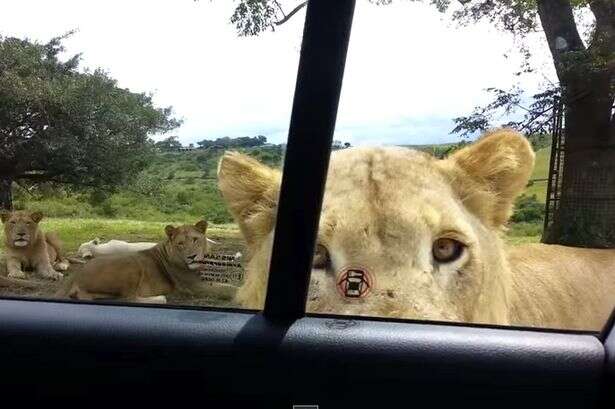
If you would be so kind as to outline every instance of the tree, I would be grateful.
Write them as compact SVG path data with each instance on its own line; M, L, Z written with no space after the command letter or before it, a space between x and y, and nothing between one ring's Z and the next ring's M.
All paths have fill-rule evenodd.
M351 147L351 143L349 142L345 142L338 140L333 140L332 142L331 149L334 150L346 149Z
M179 122L171 117L171 108L155 108L150 95L137 93L118 87L117 82L101 69L79 71L80 54L63 61L58 57L63 50L62 41L73 33L69 33L44 44L11 37L0 37L0 207L12 209L12 182L52 182L81 187L112 189L125 182L145 167L152 144L148 134L163 133L178 126Z
M179 150L182 146L181 142L178 141L178 136L170 136L158 142L156 142L154 146L161 151L167 152L170 151L175 151Z
M196 143L202 148L210 148L214 147L227 149L231 148L250 147L255 147L264 145L267 143L267 139L264 135L259 135L255 137L243 137L231 138L227 136L219 138L215 140L211 140L205 139Z
M514 34L519 41L520 51L529 58L529 51L523 41L527 34L542 30L550 51L558 81L532 97L529 107L522 104L525 99L522 90L517 87L511 90L488 89L494 96L493 102L477 109L468 116L457 118L454 133L471 134L493 126L494 112L521 110L525 112L523 119L506 123L529 134L549 132L555 101L561 101L565 107L565 157L560 204L551 230L546 238L548 242L574 245L615 246L615 226L607 220L615 220L615 201L609 206L595 204L615 191L615 170L612 166L615 161L615 115L613 111L615 91L615 0L457 0L428 0L441 12L449 10L453 4L461 5L452 14L454 20L466 24L484 20L507 32ZM284 23L307 3L298 1L290 13L286 13L276 0L241 0L231 18L240 35L255 35ZM574 12L583 12L594 16L594 21L585 43L574 17ZM519 74L532 71L527 57ZM372 0L378 4L390 4L393 0ZM586 203L581 210L579 204L583 199ZM573 226L574 234L570 233L569 226Z

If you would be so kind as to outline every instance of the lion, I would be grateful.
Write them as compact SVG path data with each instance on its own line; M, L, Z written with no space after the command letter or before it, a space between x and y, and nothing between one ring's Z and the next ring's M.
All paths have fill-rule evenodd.
M121 240L112 239L105 243L99 238L95 238L92 240L81 244L78 249L77 255L82 258L87 259L102 255L121 254L130 253L155 247L157 243L153 242L129 242ZM207 237L207 242L211 244L218 244L213 240Z
M106 255L131 253L152 248L158 244L154 242L135 242L131 243L126 241L113 239L103 244L102 239L96 238L90 241L82 243L78 248L77 255L82 258L87 259L97 256Z
M498 129L485 134L476 142L443 159L437 159L426 153L402 147L354 148L332 152L323 202L307 305L307 312L374 316L487 324L590 330L600 329L606 322L615 302L615 250L598 250L539 244L507 247L502 238L516 198L525 189L534 165L534 152L524 136L511 129ZM236 293L236 301L248 309L263 308L281 173L239 153L227 151L218 164L219 188L247 243L248 259L244 284Z
M42 212L14 211L1 211L0 217L4 225L7 269L9 279L25 280L27 276L25 270L31 268L41 277L53 280L60 280L64 274L55 270L66 271L69 267L69 261L62 256L62 244L57 234L53 232L44 233L40 228L39 223L43 217ZM14 284L24 283L22 281L10 281Z
M177 227L170 225L165 226L166 239L151 248L131 253L107 255L94 258L86 264L83 270L74 274L63 288L57 292L55 296L82 300L111 299L144 303L166 303L166 296L175 292L186 293L192 295L202 295L228 299L234 296L235 286L218 283L209 283L203 280L200 274L209 249L206 233L208 223L204 219L193 225L184 225Z

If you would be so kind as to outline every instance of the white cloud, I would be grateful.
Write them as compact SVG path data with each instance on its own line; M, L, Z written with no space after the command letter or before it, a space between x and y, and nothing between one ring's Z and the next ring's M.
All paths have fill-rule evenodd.
M268 32L257 38L239 38L228 21L236 2L223 1L113 0L98 1L58 0L4 0L0 8L0 34L31 38L43 41L77 27L79 32L66 42L69 53L83 52L83 66L104 68L124 86L136 91L154 91L157 104L173 106L177 115L185 120L184 125L175 132L185 144L205 138L263 134L278 142L284 140L290 116L304 16L303 11L274 33ZM453 139L448 135L450 118L466 113L476 105L485 101L484 88L492 86L507 87L514 82L512 74L520 66L518 57L504 58L502 54L512 48L511 39L484 24L459 30L428 5L398 2L392 6L379 7L358 1L339 112L337 137L359 144L390 143L423 143ZM541 63L547 76L553 77L547 57ZM535 45L545 52L541 37L536 37ZM529 88L536 88L535 80L524 84Z

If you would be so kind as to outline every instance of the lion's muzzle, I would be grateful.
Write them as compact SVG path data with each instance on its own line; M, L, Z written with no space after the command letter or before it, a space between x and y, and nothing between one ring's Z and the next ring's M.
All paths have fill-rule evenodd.
M29 245L29 238L27 234L28 233L21 232L17 232L13 241L14 246L17 247L25 247Z

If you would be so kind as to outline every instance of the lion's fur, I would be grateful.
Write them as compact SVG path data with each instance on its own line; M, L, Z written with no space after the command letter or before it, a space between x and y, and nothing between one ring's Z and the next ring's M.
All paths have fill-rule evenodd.
M116 299L137 302L166 302L165 296L175 292L183 292L195 295L204 295L222 298L229 298L233 296L235 287L222 284L203 283L199 274L198 267L204 260L209 248L206 236L207 222L201 221L193 225L184 225L176 227L170 225L165 228L166 238L152 248L131 253L99 256L87 263L82 271L75 274L64 287L55 295L85 300L100 299Z
M502 129L486 134L475 143L456 152L447 159L439 160L427 154L406 148L355 148L333 152L331 158L318 235L319 242L330 250L331 271L313 270L308 307L311 312L322 312L470 322L584 329L597 329L604 324L615 302L615 250L593 250L544 245L506 247L501 237L515 200L525 187L534 166L534 154L526 138L512 130ZM263 308L280 179L280 173L239 153L226 153L221 160L218 169L219 187L248 244L249 256L245 283L237 294L236 301L249 308ZM356 300L342 298L335 290L335 273L349 265L362 265L375 276L375 286L370 296ZM432 242L439 237L453 238L467 244L463 257L451 264L436 264L431 255Z
M63 275L55 270L66 271L69 266L68 260L62 256L62 243L57 234L53 232L44 233L38 225L43 216L40 212L17 211L9 212L5 211L0 213L0 217L4 225L6 259L8 274L8 279L24 280L26 276L25 270L31 268L42 277L52 279L61 279ZM30 287L30 283L19 281L10 282L16 285L24 284Z

